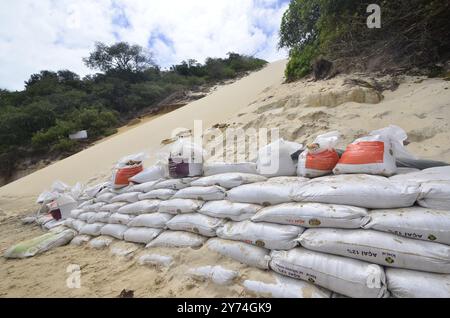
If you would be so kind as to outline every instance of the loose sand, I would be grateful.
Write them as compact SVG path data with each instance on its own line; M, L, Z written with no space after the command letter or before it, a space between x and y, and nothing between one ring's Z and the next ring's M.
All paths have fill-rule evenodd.
M395 91L386 90L379 93L373 89L344 84L346 78L368 79L361 75L342 75L327 81L313 82L305 80L289 84L282 84L285 61L279 61L232 84L220 88L210 95L175 111L127 130L86 150L12 183L0 188L0 251L19 241L39 235L43 232L37 227L20 225L20 218L33 210L36 196L56 179L72 184L78 181L92 183L107 178L115 161L125 155L143 150L153 152L159 148L161 140L169 137L174 128L181 127L192 129L194 119L201 119L205 129L217 123L228 123L231 127L243 128L278 127L283 138L304 143L312 141L315 135L332 130L339 130L344 136L338 147L342 148L354 139L372 130L395 124L405 129L409 136L408 149L418 157L446 161L450 161L450 83L444 80L409 77L398 78L400 85ZM115 297L124 289L134 290L137 297L240 297L251 296L242 288L242 282L245 278L258 279L269 282L274 281L270 273L248 267L203 249L156 249L159 254L174 256L174 264L167 270L138 265L134 258L126 260L110 254L109 249L94 251L86 247L65 246L27 260L6 260L0 257L0 296L32 297L36 296ZM232 286L220 287L208 282L198 282L186 276L186 272L191 266L218 265L239 271L241 276ZM68 264L80 264L82 272L82 289L68 289L66 285ZM134 255L147 252L141 245ZM379 81L390 81L389 77ZM153 156L147 163L155 161ZM233 154L235 149L227 149ZM254 158L255 154L251 153L249 157Z

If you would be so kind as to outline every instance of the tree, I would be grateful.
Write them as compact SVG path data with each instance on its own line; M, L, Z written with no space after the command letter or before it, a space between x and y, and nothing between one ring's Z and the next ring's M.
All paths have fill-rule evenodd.
M98 41L95 45L95 49L88 58L83 58L83 62L89 67L93 69L97 69L106 73L113 71L120 72L140 72L150 67L154 67L155 64L152 58L152 55L149 51L138 45L131 45L126 42L119 42L109 46Z

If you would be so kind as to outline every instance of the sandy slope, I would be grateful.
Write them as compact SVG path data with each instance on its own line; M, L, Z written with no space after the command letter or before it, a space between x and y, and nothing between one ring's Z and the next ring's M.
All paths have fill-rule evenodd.
M269 64L269 65L260 71L252 74L234 83L220 88L212 94L177 110L144 124L65 159L25 177L0 188L0 209L6 211L13 207L17 207L19 203L25 205L56 180L61 180L69 184L73 184L80 181L85 183L94 179L103 178L110 174L114 162L126 155L142 151L147 151L151 153L158 149L161 141L171 136L171 132L177 128L193 129L194 120L202 120L205 128L227 119L246 106L262 91L271 86L282 82L285 60Z

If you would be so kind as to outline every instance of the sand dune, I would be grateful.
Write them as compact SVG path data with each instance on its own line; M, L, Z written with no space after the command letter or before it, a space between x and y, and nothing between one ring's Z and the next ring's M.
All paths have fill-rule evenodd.
M260 71L254 73L232 84L221 87L211 95L187 105L175 111L132 129L36 172L0 188L0 209L7 210L12 207L18 207L19 201L24 203L32 201L41 192L52 184L56 180L60 180L69 184L73 184L79 181L84 183L104 178L111 173L111 169L116 161L126 155L142 151L153 153L159 149L161 140L169 137L174 128L182 128L193 129L194 120L202 120L204 129L227 119L246 106L261 92L271 86L281 84L286 60L270 64ZM147 163L156 159L152 156Z

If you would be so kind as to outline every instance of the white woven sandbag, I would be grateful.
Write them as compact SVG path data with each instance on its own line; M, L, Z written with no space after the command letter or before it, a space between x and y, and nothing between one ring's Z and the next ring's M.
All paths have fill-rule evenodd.
M77 235L71 240L70 245L81 246L87 243L91 240L91 236L87 235Z
M149 253L151 254L145 254L140 256L138 260L138 264L143 265L150 265L162 267L169 267L173 262L173 258L174 257L157 254Z
M122 207L130 203L124 202L115 202L117 203L113 203L105 205L100 208L100 212L106 212L115 213Z
M256 163L252 162L227 163L225 162L211 162L209 163L205 163L203 167L204 173L205 176L209 176L214 175L228 173L240 173L257 174L257 167Z
M124 234L124 240L130 242L148 244L162 232L162 229L148 228L140 227L136 227L138 228L131 228L127 230Z
M97 213L95 212L85 212L81 214L78 217L79 220L86 222L90 224L94 223L96 223L92 221L92 218L96 216Z
M85 210L79 209L75 209L70 212L70 217L74 219L78 219L79 215L80 215L85 212L83 211Z
M168 189L156 189L158 190L153 190L146 193L143 193L139 195L139 200L156 199L163 200L167 200L171 198L177 191L176 190Z
M118 242L110 246L110 254L114 256L122 258L127 260L132 259L135 253L140 247L139 245L133 243L123 242Z
M303 248L297 248L287 251L272 251L271 255L270 268L276 272L294 278L304 280L332 291L354 298L380 298L388 296L385 279L385 274L383 268L377 265L349 258L310 251Z
M220 239L221 238L213 238L207 241L206 245L209 250L213 251L222 255L233 259L249 266L258 268L263 269L268 269L270 257L269 256L269 250L249 244L243 242Z
M186 213L190 213L198 211L202 206L204 202L203 201L188 199L170 199L172 200L162 201L159 205L158 212L162 213L177 214Z
M397 175L390 177L391 180L404 182L402 181L418 182L420 183L434 181L450 181L450 166L444 166L442 167L435 167L422 170L417 172L400 175Z
M96 202L100 202L111 203L111 200L116 197L116 194L108 192L97 196L95 199Z
M395 175L394 176L400 175L404 175L407 174L419 172L421 171L420 169L405 167L397 167L397 171Z
M237 203L225 200L220 200L218 201L210 201L205 203L198 212L202 214L207 215L212 217L223 218L229 219L235 221L241 221L249 219L258 211L263 207L255 204L245 203Z
M261 281L249 280L245 280L243 283L244 288L249 292L257 295L257 297L282 298L331 298L331 292L322 288L301 280L295 279L275 273L271 275L275 278L273 283L269 283Z
M450 275L438 274L414 271L410 270L391 268L386 268L386 276L388 288L392 295L397 298L450 298Z
M159 247L185 247L198 248L202 246L208 238L194 233L178 231L164 231L156 238L146 246L146 248Z
M134 217L127 214L115 213L111 215L109 219L109 223L114 224L116 224L127 225Z
M160 200L142 200L144 201L140 201L126 205L118 209L118 213L124 214L137 215L151 213L157 212L159 206L161 202Z
M421 184L420 190L420 194L417 202L420 206L428 208L436 209L440 209L450 211L450 181L429 181Z
M167 222L172 219L174 215L166 213L152 213L150 214L143 214L136 217L128 223L129 228L130 227L140 227L161 228L161 229L166 228L166 226Z
M294 248L297 244L297 237L303 232L304 228L290 225L281 225L262 222L256 223L249 221L235 222L231 221L226 223L223 227L218 228L216 232L218 237L231 240L241 241L269 249L274 249L285 250Z
M141 184L148 182L155 181L165 177L167 168L166 170L163 166L157 165L156 165L146 169L134 176L130 178L129 179L130 182Z
M418 207L411 207L411 208L376 210L371 211L367 220L368 222L362 228L386 232L414 239L442 243L450 245L450 211L435 210Z
M81 234L93 236L98 236L101 234L101 230L105 224L103 223L95 223L91 224L87 224L82 227L79 232L79 234Z
M356 207L341 205L314 203L298 203L294 202L277 205L264 208L254 215L251 219L254 222L266 222L279 224L294 225L306 227L353 228L360 228L366 222L364 219L368 214L366 209Z
M257 168L258 174L266 176L292 176L296 175L297 166L291 155L303 148L304 145L293 142L286 141L282 139L280 139L260 149L258 153Z
M77 208L78 209L82 209L82 210L87 206L91 205L95 203L94 200L95 199L91 199L84 201L79 204Z
M374 209L411 207L419 196L419 185L416 183L394 182L385 177L366 175L341 175L337 176L331 176L314 179L294 189L292 197L294 201L323 203L347 205Z
M191 186L200 186L204 187L217 185L227 189L229 189L245 184L268 181L266 177L255 174L239 173L223 173L225 174L220 174L204 177L197 180L191 182Z
M197 213L190 213L184 214L177 215L167 222L167 226L170 230L179 231L184 231L196 233L204 236L211 237L216 236L216 230L224 224L224 220Z
M299 177L286 179L286 178L273 180L269 179L270 181L243 185L229 190L227 194L227 199L233 202L250 203L262 205L266 206L293 201L292 197L292 193L296 187L297 188L306 183L309 179Z
M88 244L90 248L99 249L103 249L109 246L114 240L112 237L106 236L99 236L99 237L92 239Z
M160 181L153 186L153 190L160 189L169 189L178 190L183 189L189 187L191 182L197 179L198 178L184 178L180 179L172 179L164 180Z
M107 212L97 212L92 218L88 220L88 223L108 223L111 215L111 213Z
M299 241L302 246L308 249L362 260L381 265L400 268L420 270L429 272L444 273L450 273L450 246L442 244L423 241L401 237L393 234L369 230L316 229L307 229L300 237Z
M200 267L192 268L188 270L187 274L197 280L204 281L209 280L215 284L220 285L228 285L232 284L235 278L238 277L239 273L235 271L224 268L219 265L214 266L204 266Z
M147 192L151 191L156 184L162 181L163 180L158 180L156 181L152 181L144 183L131 186L131 190L134 192Z
M70 226L68 226L78 232L82 231L81 230L87 223L83 221L79 220L73 220L70 224Z
M140 192L129 192L131 193L126 193L120 194L111 199L110 203L121 202L126 202L133 203L139 201L139 197Z
M98 202L93 204L87 205L82 208L85 212L89 212L98 211L107 203L104 202Z
M120 240L123 240L124 236L124 234L128 229L129 228L125 225L117 224L106 224L101 230L101 235L111 236Z
M226 195L226 191L224 188L217 186L209 186L207 187L189 187L178 191L173 197L175 199L191 199L207 201L218 200L223 200Z

